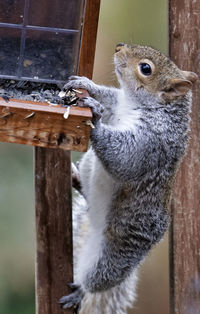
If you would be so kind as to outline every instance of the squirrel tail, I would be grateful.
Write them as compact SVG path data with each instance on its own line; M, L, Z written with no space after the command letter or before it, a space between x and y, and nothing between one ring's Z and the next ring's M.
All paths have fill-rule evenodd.
M86 293L82 301L81 306L80 314L127 314L127 309L131 307L136 297L135 291L136 287L137 277L137 269L123 282L119 285L103 292L93 293Z
M127 308L131 307L136 298L137 271L136 268L121 284L117 286L102 292L92 293L86 293L81 303L81 308L79 314L127 314ZM74 277L76 283L76 273L77 257L88 235L90 228L87 211L88 212L87 202L81 194L78 194L74 200L73 207L73 232L74 254Z

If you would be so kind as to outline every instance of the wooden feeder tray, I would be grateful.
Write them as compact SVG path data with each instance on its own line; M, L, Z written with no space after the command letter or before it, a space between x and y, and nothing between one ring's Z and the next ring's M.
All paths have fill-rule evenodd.
M0 141L5 142L23 144L49 148L60 148L68 150L77 150L82 152L87 150L90 132L90 126L87 121L91 121L92 115L91 110L87 108L83 108L75 106L71 106L69 109L61 105L53 105L43 102L35 102L13 99L7 101L0 97ZM69 115L67 119L65 113L69 110Z

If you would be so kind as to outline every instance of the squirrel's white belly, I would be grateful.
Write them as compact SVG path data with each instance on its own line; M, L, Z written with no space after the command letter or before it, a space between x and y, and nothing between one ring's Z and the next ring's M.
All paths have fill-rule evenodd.
M90 149L85 155L82 160L80 164L80 174L83 192L87 200L89 211L89 215L91 226L95 229L102 230L105 226L105 219L107 212L109 206L111 201L114 183L113 179L107 172L103 167L102 163L100 161L93 151Z
M79 167L82 186L84 195L86 198L89 210L88 211L90 231L86 242L84 248L81 252L78 260L77 271L77 281L83 285L85 275L88 273L91 268L99 259L102 252L103 232L105 228L106 222L105 222L108 209L111 201L114 183L114 181L110 175L106 172L98 158L95 156L94 152L90 149L84 156L80 163Z
M89 216L91 221L91 225L96 229L100 230L104 229L106 224L105 220L110 203L112 198L113 188L114 182L112 178L106 171L101 163L95 155L93 162L93 166L90 177L88 194Z

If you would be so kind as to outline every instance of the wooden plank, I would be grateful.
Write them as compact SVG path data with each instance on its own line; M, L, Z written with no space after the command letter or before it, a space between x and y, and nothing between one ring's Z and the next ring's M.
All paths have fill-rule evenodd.
M32 102L15 100L11 100L8 102L0 98L0 141L5 142L24 144L42 147L57 148L61 148L70 150L87 151L90 131L90 126L87 125L87 121L91 120L92 116L91 112L88 108L70 107L68 120L64 118L64 113L68 110L60 105L52 106L46 103Z
M93 69L95 53L97 31L99 14L100 6L100 0L87 0L86 3L85 14L85 18L82 36L81 50L80 55L79 68L78 72L80 76L87 76L88 78L92 78Z
M66 107L61 107L63 106L59 104L57 105L51 105L45 102L37 102L24 100L14 99L10 99L9 101L5 101L4 99L0 97L0 106L2 106L7 107L12 106L16 108L21 108L27 110L40 111L50 113L57 113L62 114L66 111ZM91 118L92 116L90 112L88 109L76 106L71 106L70 109L70 115L77 116L83 116ZM81 91L84 89L78 89Z
M191 129L191 137L187 153L182 164L176 180L172 209L173 221L171 235L171 313L182 314L200 314L200 216L200 122L200 80L195 85L193 93L193 101ZM200 39L199 35L200 23L200 1L184 0L169 0L169 49L171 58L184 70L190 70L195 72L200 76L199 58L200 54Z
M71 161L70 152L59 149L51 149L37 148L35 156L36 174L35 178L36 212L36 292L36 313L41 314L52 314L71 313L71 311L62 311L57 303L60 297L70 292L67 286L67 282L73 282L72 251L72 238L71 183L71 170L70 165Z

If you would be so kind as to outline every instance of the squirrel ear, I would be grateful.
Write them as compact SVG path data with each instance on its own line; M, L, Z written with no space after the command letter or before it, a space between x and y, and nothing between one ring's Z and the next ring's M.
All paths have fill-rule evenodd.
M192 84L190 80L178 79L170 79L169 84L170 87L169 92L171 92L175 96L179 96L184 95L192 88Z
M170 101L180 96L182 96L186 94L192 87L192 85L191 81L177 78L178 79L170 79L168 82L168 87L160 93L160 97L165 101Z
M198 79L198 75L196 73L188 71L182 71L186 79L187 80L193 83Z

